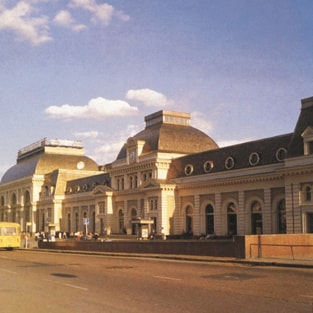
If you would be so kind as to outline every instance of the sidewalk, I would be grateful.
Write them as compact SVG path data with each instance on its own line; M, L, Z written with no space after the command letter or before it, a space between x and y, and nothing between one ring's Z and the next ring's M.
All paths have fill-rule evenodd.
M313 260L300 259L294 260L290 259L266 258L244 259L240 259L223 257L201 256L193 255L182 255L160 254L146 254L148 253L140 254L136 253L110 252L84 251L61 250L57 250L53 249L49 250L38 249L38 242L33 238L29 238L29 246L26 250L24 247L24 242L21 243L21 250L28 251L40 251L77 254L101 255L106 256L128 257L145 258L167 259L170 260L181 260L199 262L222 263L244 264L251 266L272 266L283 267L304 268L313 269Z

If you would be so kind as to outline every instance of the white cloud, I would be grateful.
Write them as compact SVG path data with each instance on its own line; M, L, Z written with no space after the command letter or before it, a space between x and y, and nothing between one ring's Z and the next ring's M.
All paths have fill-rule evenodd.
M9 9L3 6L4 5L0 6L0 30L10 30L14 32L19 40L25 40L29 41L33 45L38 45L53 40L49 33L49 21L48 17L44 16L36 17L32 15L35 11L34 7L29 3L25 1L19 1L14 8Z
M75 132L74 135L75 137L80 138L91 138L93 139L98 137L99 136L99 132L97 131L87 131L85 132Z
M116 160L117 157L119 152L123 146L125 142L122 141L118 142L114 142L103 144L102 145L98 143L96 147L96 148L91 156L98 164L103 164L110 163Z
M100 97L89 100L88 105L82 106L77 106L66 104L59 106L51 106L46 108L45 112L48 116L52 118L67 119L104 119L108 117L119 116L123 116L123 117L137 114L139 110L135 107L131 106L126 102L121 100L111 100Z
M212 131L214 127L214 116L210 121L207 116L207 115L203 113L198 111L195 111L191 113L191 122L192 126L200 130L210 136L212 136L210 134ZM251 141L254 139L248 138L239 139L225 140L216 140L213 138L216 142L220 148L239 144Z
M123 22L129 20L129 16L120 11L116 10L112 5L105 3L99 4L94 0L68 0L68 10L60 10L54 17L40 14L40 8L47 3L50 3L54 0L20 0L13 6L9 7L6 3L10 3L10 1L5 2L0 0L0 30L7 30L12 32L16 35L16 39L22 41L27 41L36 46L46 43L53 40L50 30L51 23L68 28L74 31L79 31L87 28L86 25L78 22L73 18L72 14L69 10L74 9L80 9L89 12L90 16L90 21L95 24L101 24L105 26L109 25L110 22L114 16Z
M104 164L113 162L117 158L118 154L128 138L133 136L144 128L144 123L136 124L128 124L124 123L123 127L117 127L114 132L114 136L109 132L99 132L99 136L96 138L91 138L86 145L86 154L93 158L98 164Z
M213 122L209 120L208 119L206 115L200 112L199 112L196 111L191 113L191 124L196 128L208 134L209 134L213 127Z
M158 92L147 88L143 89L133 90L128 90L126 97L129 100L134 100L139 101L143 103L147 106L149 107L154 106L165 106L170 105L174 102L170 100L167 97L161 93Z
M255 140L250 138L244 138L246 139L236 140L225 140L217 141L217 143L219 146L220 147L224 147L231 146L247 142Z
M87 26L82 24L77 24L73 18L70 12L65 10L61 10L63 11L58 12L54 19L54 22L59 25L70 28L71 29L77 31L79 31L87 28Z
M121 11L117 11L112 5L106 3L100 4L96 4L98 3L94 0L71 0L69 7L74 8L82 9L91 13L91 21L95 24L102 24L106 26L109 24L113 16L115 16L120 19L120 20L125 21L129 20L129 16L125 14Z
M97 6L96 2L93 0L71 0L69 6L75 8L80 8L89 11L94 11Z

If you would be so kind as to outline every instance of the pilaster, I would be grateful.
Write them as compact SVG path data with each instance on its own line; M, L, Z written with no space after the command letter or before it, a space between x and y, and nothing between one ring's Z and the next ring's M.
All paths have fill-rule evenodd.
M200 235L200 228L201 230L200 223L200 196L198 195L194 195L194 214L193 229L194 235Z
M238 203L237 222L237 234L240 235L244 235L245 233L245 225L247 221L246 222L245 205L245 195L244 191L239 191L238 194Z
M220 235L224 235L222 228L222 223L221 225L222 220L222 216L221 199L221 193L215 193L215 198L214 217L214 230L216 234L217 235L222 236Z
M182 231L181 211L181 198L179 197L177 192L174 193L175 201L175 210L173 218L174 218L174 233L176 234L180 234Z
M262 229L263 234L268 234L272 233L272 223L271 204L271 192L270 188L266 188L265 190L264 188L264 207L262 210L262 225L263 231Z

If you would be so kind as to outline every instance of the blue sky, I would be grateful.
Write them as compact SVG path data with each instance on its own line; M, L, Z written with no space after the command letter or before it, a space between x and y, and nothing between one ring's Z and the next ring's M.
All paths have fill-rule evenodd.
M144 116L162 109L192 113L192 125L207 133L221 146L293 132L300 111L301 99L313 96L313 0L307 0L136 0L118 0L109 2L100 0L0 0L0 49L1 65L0 78L1 132L0 175L16 162L17 150L42 138L82 140L86 154L101 164L112 162L123 144L128 138L144 128Z

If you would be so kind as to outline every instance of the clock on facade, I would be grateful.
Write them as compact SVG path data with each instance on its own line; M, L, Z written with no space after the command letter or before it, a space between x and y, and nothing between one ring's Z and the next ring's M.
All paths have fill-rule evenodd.
M81 161L77 163L77 169L81 170L82 169L85 167L85 163L82 161Z

